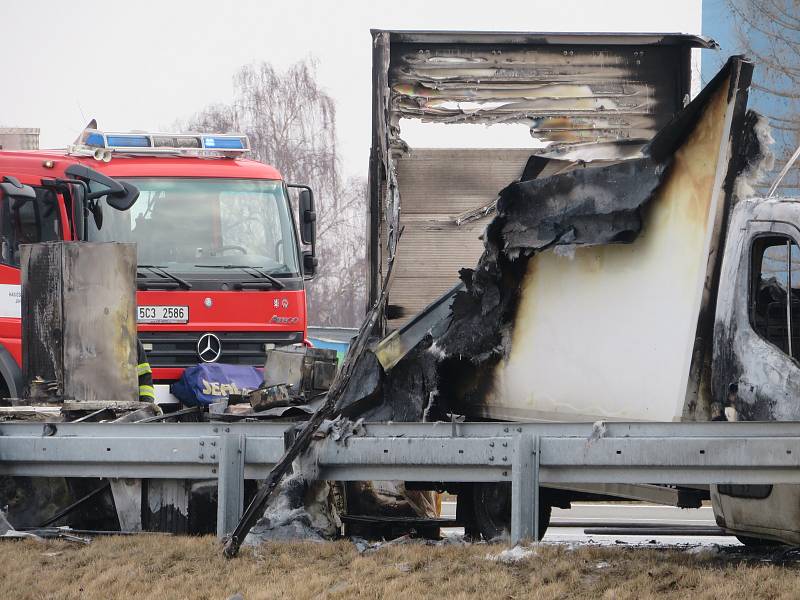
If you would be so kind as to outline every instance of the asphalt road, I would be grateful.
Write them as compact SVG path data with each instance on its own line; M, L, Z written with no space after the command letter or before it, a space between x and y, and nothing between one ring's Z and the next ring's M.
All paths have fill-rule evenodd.
M626 544L635 545L718 545L722 546L741 545L735 537L718 534L711 507L704 507L697 509L684 509L640 503L603 503L575 502L569 510L553 508L550 526L543 541L570 543L592 543L604 545ZM455 516L455 502L444 502L442 508L442 516ZM453 533L460 532L455 527ZM695 535L695 528L700 535Z
M706 534L717 529L711 506L695 509L684 509L640 503L573 503L571 510L553 509L551 524L544 539L546 541L577 542L593 542L601 544L615 544L621 542L628 544L648 544L671 545L675 544L708 545L741 545L734 536ZM634 528L645 531L644 535L630 535ZM692 535L692 528L702 530L703 535ZM657 533L659 529L676 530ZM608 531L613 526L614 532Z

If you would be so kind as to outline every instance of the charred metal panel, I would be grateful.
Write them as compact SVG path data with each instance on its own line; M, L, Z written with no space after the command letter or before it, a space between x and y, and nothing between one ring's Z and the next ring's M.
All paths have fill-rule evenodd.
M129 532L142 531L142 479L111 479L109 482L111 489L116 513L119 523L120 531Z
M570 419L601 418L664 420L679 420L684 416L694 351L699 316L708 300L703 293L718 256L719 226L728 199L723 189L731 157L731 121L745 99L751 66L734 58L701 99L692 130L674 154L669 171L643 214L641 232L631 244L576 248L568 255L551 251L539 254L529 262L511 335L510 354L496 369L493 391L479 412L492 416ZM743 68L748 75L739 79Z
M468 357L474 363L489 364L505 356L509 348L509 336L517 325L515 319L529 259L535 253L556 246L565 247L571 255L579 245L609 244L634 240L642 225L641 209L645 206L660 183L665 168L649 159L639 159L604 168L586 168L563 175L512 184L501 193L497 216L487 228L484 253L475 269L462 269L461 276L467 289L453 299L451 328L435 342L448 356ZM478 398L484 403L484 393L479 393ZM569 323L559 323L557 327L568 327ZM553 349L549 339L546 348Z
M103 243L49 242L22 246L22 322L23 372L27 395L32 398L60 402L65 400L88 401L138 401L138 385L136 367L135 274L136 257L134 244Z
M432 301L453 283L452 276L443 282L440 275L452 265L473 264L482 247L477 235L486 223L479 218L492 214L497 191L513 180L519 178L531 152L572 161L616 160L639 155L642 146L686 104L690 88L690 47L712 47L714 42L692 36L657 34L558 34L473 32L373 31L373 141L370 162L370 298L374 302L390 253L402 228L399 256L409 258L393 286L391 304L402 307L407 318ZM409 148L402 138L402 119L413 119L437 123L522 124L530 128L531 148L522 151L480 149L479 139L472 149L437 150ZM466 230L460 216L471 211L480 224ZM391 328L403 325L405 318L388 322ZM400 223L401 198L404 219Z
M62 289L62 258L59 246L39 245L34 246L22 245L21 250L21 267L22 295L21 299L22 331L22 364L24 388L22 396L34 399L60 398L64 395L63 369L63 340L60 334L63 330ZM50 382L45 385L30 386L32 382Z
M368 226L369 254L369 306L373 306L379 297L384 273L386 272L389 257L393 257L399 230L399 216L400 206L394 170L390 153L388 69L389 65L390 37L388 32L373 32L372 91L372 142L370 155L368 179L370 199L369 207L370 215Z
M472 44L497 44L542 46L571 44L576 45L596 44L601 45L624 45L639 44L645 46L672 45L703 48L717 48L716 42L706 37L680 33L636 32L531 32L451 31L429 30L402 30L388 31L372 30L373 36L377 33L390 33L395 42L405 43Z
M682 106L686 89L679 86L683 47L677 46L646 46L635 43L629 46L561 45L534 46L425 44L397 44L392 50L389 78L391 90L392 125L399 125L399 119L406 117L446 123L524 123L530 126L532 137L559 143L600 142L633 139L648 141Z
M142 481L142 530L147 531L167 532L178 534L189 532L189 500L191 484L188 480L152 479Z

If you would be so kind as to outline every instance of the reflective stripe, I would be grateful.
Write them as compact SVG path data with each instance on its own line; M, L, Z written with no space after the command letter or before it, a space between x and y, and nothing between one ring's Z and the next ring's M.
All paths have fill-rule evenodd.
M139 385L139 397L150 397L155 399L155 391L153 386L149 385Z
M137 365L137 374L140 376L144 374L151 373L152 371L149 362L145 362Z

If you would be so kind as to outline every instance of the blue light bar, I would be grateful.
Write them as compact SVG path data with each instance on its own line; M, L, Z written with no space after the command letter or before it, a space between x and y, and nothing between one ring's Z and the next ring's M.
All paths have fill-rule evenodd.
M105 148L105 140L103 135L99 133L90 133L85 140L85 144L90 146L97 147Z
M204 147L208 148L241 150L245 149L242 139L239 137L208 136L203 138Z
M93 156L97 160L111 160L112 152L141 155L177 155L207 157L235 157L250 151L249 139L245 136L233 134L202 134L184 133L174 134L135 132L129 133L105 132L94 129L86 129L77 143L69 148L72 154Z
M106 142L108 147L128 147L143 148L151 146L150 138L148 136L136 135L106 135Z

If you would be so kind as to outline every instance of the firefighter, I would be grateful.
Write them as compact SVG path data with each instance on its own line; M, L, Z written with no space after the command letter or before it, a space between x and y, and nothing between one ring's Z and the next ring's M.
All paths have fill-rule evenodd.
M139 388L139 401L155 403L155 392L153 384L152 370L149 363L145 350L140 340L137 339L137 369Z

